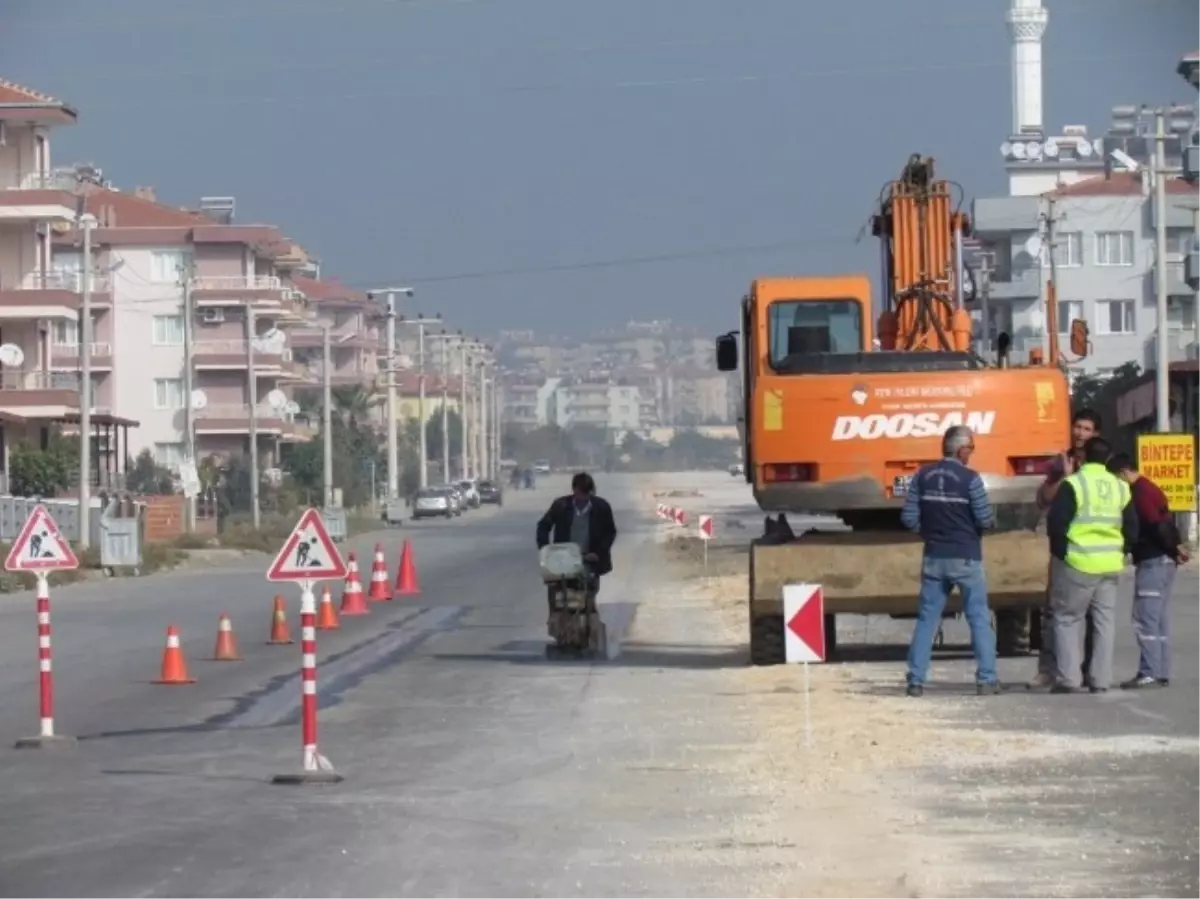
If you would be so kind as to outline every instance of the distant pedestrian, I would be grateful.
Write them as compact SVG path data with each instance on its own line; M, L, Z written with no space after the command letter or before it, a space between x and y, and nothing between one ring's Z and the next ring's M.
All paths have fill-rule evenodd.
M1083 465L1063 482L1047 515L1047 530L1052 558L1051 599L1054 626L1055 680L1051 693L1076 693L1082 689L1081 665L1086 614L1091 611L1095 627L1093 654L1087 672L1088 686L1093 693L1105 692L1111 684L1115 631L1115 614L1119 581L1125 562L1125 554L1137 540L1138 526L1129 485L1105 468L1112 454L1110 443L1100 437L1092 437L1083 446Z
M982 554L982 534L994 524L991 505L981 476L967 466L976 444L972 430L964 426L949 427L942 438L942 461L922 467L914 477L902 510L902 524L920 535L924 544L918 612L908 655L907 696L922 697L936 636L950 592L957 587L962 598L964 614L969 625L976 664L976 688L980 696L1000 691L996 673L996 643L991 624Z
M1132 620L1140 651L1137 673L1120 685L1124 690L1168 685L1170 676L1169 626L1171 597L1177 566L1187 562L1188 558L1164 493L1155 483L1135 470L1131 456L1119 453L1108 462L1108 470L1129 484L1138 523L1138 537L1132 548L1132 558L1135 568Z
M1075 473L1083 465L1083 446L1090 438L1101 436L1102 418L1095 410L1085 408L1077 411L1072 418L1072 447L1059 455L1052 465L1036 496L1037 507L1044 512L1050 508L1065 478ZM1026 686L1032 690L1047 690L1054 684L1055 660L1053 626L1053 611L1051 603L1051 572L1053 568L1052 556L1048 566L1045 597L1040 614L1040 645L1037 674ZM1090 612L1085 619L1084 657L1080 672L1085 673L1091 658L1094 638L1094 627Z

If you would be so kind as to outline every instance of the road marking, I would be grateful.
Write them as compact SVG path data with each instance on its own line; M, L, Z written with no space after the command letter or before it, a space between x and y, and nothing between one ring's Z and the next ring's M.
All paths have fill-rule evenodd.
M392 662L401 654L415 648L429 638L449 629L466 612L462 606L446 606L426 609L392 625L367 641L320 664L317 673L318 695L324 709L336 703L342 694L373 672ZM263 691L252 698L248 705L225 720L222 726L229 728L268 727L286 723L300 714L301 695L296 686L296 676L290 674L278 679Z

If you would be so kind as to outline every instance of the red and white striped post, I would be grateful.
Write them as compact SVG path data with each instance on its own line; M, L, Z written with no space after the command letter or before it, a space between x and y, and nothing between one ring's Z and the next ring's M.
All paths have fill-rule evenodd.
M301 667L301 700L302 764L300 772L277 775L272 779L274 784L324 784L341 782L344 778L334 770L330 762L319 753L317 742L317 717L318 707L317 686L316 599L312 581L303 581L300 613L302 662Z
M54 725L52 654L50 604L47 573L36 572L36 598L39 674L40 733L37 737L25 738L17 741L16 748L38 748L49 745L75 743L74 738L56 735Z

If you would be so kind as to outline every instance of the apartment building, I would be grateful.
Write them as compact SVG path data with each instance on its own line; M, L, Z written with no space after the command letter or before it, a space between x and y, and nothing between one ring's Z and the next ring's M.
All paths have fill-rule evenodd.
M252 402L263 459L277 459L284 443L311 438L311 429L297 425L290 389L310 376L292 361L286 328L309 321L305 297L285 286L274 266L275 257L289 246L274 226L233 224L231 198L216 198L195 212L160 204L149 189L128 192L88 185L82 190L84 211L96 217L92 235L93 261L87 266L81 255L82 233L75 223L65 223L55 235L51 270L76 276L90 266L108 289L93 312L93 368L98 368L95 404L139 425L126 450L132 456L150 448L159 464L176 469L185 456L186 406L192 403L198 457L228 455L248 451ZM189 399L185 386L185 289L191 293L193 390ZM65 323L52 338L63 351L79 353L78 327Z
M61 101L25 87L0 80L0 486L6 481L10 452L19 441L45 447L52 427L79 422L79 348L76 333L83 282L82 268L56 266L52 239L76 216L76 173L52 167L51 136L56 129L76 123L77 112ZM97 480L113 479L124 458L122 450L137 422L118 417L111 405L110 379L113 366L112 343L99 336L91 349L97 395L92 419L101 456L97 458ZM101 316L112 307L111 282L106 273L91 271L94 304Z
M1065 336L1072 318L1088 321L1093 349L1088 358L1073 368L1081 374L1106 374L1131 361L1149 369L1155 366L1157 317L1156 304L1155 235L1157 214L1147 179L1140 173L1119 172L1066 185L1043 196L1016 196L975 200L974 226L993 262L988 304L993 336L1004 330L1014 336L1013 349L1020 357L1044 343L1046 327L1043 298L1050 268L1046 220L1053 215L1053 255L1058 291L1058 331ZM1195 189L1180 180L1167 181L1167 254L1166 275L1169 306L1169 356L1172 362L1197 359L1195 292L1185 283L1184 259L1194 233Z

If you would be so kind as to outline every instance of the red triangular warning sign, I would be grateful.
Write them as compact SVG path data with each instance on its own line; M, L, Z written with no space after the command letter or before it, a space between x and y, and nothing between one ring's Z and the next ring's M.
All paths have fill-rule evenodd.
M269 581L296 582L344 578L348 570L329 535L319 510L310 507L303 514L270 567L266 576Z
M6 559L4 567L9 571L25 571L29 572L78 569L79 565L77 558L61 533L56 523L44 505L38 504L28 517Z

